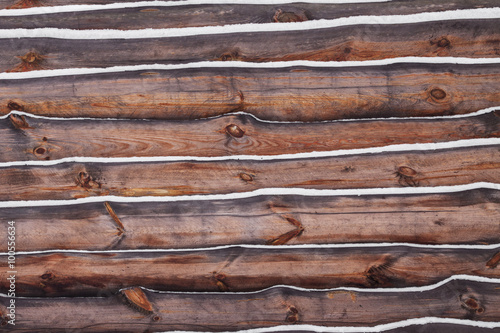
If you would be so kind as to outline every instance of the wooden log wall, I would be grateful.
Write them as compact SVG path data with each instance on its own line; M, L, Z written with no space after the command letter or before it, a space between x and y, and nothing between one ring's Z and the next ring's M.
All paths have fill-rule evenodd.
M196 3L177 1L150 3L95 1L0 0L0 245L0 332L105 332L236 331L253 329L257 332L500 332L500 8L497 0L331 1L293 3L204 1ZM15 253L9 250L13 224L15 228Z

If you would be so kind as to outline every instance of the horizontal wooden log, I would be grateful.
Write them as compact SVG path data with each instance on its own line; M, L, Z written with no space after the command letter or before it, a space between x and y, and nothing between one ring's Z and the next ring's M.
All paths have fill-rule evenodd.
M208 68L123 72L85 75L3 80L0 86L0 113L6 114L12 110L18 110L36 114L68 117L77 116L134 118L194 119L219 115L236 111L246 111L261 119L314 121L347 118L392 117L462 114L499 105L500 65L476 65L399 63L385 66L334 68L300 67L278 68Z
M497 305L500 301L500 285L495 283L483 283L468 281L452 281L433 290L410 292L355 292L347 290L323 291L301 291L282 287L251 294L214 294L158 293L138 288L123 291L119 294L100 298L28 298L16 299L15 304L17 310L15 326L4 326L11 332L46 332L104 332L117 331L122 332L205 331L228 331L284 325L303 324L334 327L339 326L372 326L425 317L468 319L484 322L497 321L500 313ZM9 298L0 297L2 312L5 313ZM456 324L457 332L484 332L471 327L465 331ZM414 330L405 327L396 332L423 332L428 330ZM432 324L431 326L448 328L452 325ZM452 332L446 329L438 332Z
M497 28L500 24L500 20L443 21L396 25L367 25L347 26L324 29L275 32L221 34L170 38L138 39L84 40L40 38L24 38L0 39L0 71L25 71L41 69L54 69L80 67L104 67L120 65L151 64L158 63L162 64L201 61L228 61L233 60L255 62L301 60L324 61L369 60L411 56L435 57L440 56L475 57L479 58L496 57L500 54L500 33ZM18 22L24 22L17 17L11 17ZM5 22L4 17L0 22Z
M250 23L285 22L336 18L363 15L399 15L462 9L468 9L490 7L497 7L498 3L494 0L476 0L472 2L467 0L459 0L437 3L427 0L410 1L398 0L397 1L374 3L355 3L333 4L309 3L276 5L264 4L212 4L169 6L153 6L123 9L92 10L86 11L44 14L26 16L2 17L0 28L31 28L48 27L78 29L123 29L166 28L196 26L205 26ZM51 0L49 4L43 1L25 0L0 0L0 8L24 8L51 5L49 6L84 4L101 4L112 3L112 1L87 0L78 2L63 0Z
M236 244L277 245L392 242L405 242L427 244L500 244L500 193L494 190L481 189L445 194L336 197L278 196L262 196L233 200L222 200L132 203L109 202L50 207L0 208L0 215L6 221L16 221L16 251L58 250L65 249L78 250L195 248ZM7 228L0 229L0 239L7 239Z
M235 247L204 251L162 252L59 253L16 255L16 296L91 296L106 292L115 292L122 288L137 286L166 291L253 291L282 284L308 288L330 288L346 286L385 288L430 285L457 274L500 278L500 265L492 265L492 258L498 257L499 249L433 249L391 246L387 247L326 248L287 249L283 248L251 248ZM0 275L0 292L7 293L10 283L7 279L7 261L2 259Z
M500 150L498 145L480 147L448 149L418 152L397 152L303 159L256 161L235 160L192 162L90 163L64 163L46 166L22 166L2 167L0 175L0 187L4 190L0 194L0 200L24 200L67 199L106 195L129 196L166 196L200 194L218 194L250 191L262 188L283 187L296 187L316 189L343 189L414 186L445 186L465 184L476 182L500 183Z
M0 157L0 162L35 160L52 160L75 156L96 157L121 157L178 156L197 156L208 157L234 155L271 155L377 147L393 144L403 144L424 143L481 138L500 137L500 111L466 118L383 120L344 122L298 123L273 123L263 122L247 115L223 116L219 118L187 122L183 121L101 120L70 120L66 121L42 119L24 116L25 126L19 126L23 116L15 114L0 121L0 149L3 153Z

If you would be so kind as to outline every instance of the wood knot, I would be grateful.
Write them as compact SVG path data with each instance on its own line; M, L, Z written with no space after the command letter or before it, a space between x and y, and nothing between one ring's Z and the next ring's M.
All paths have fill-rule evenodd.
M12 111L24 111L24 107L21 105L13 101L9 101L7 105L7 108Z
M446 37L442 37L442 38L438 40L437 45L437 46L442 48L449 47L451 43L450 42Z
M45 147L38 146L33 149L33 153L37 158L42 159L49 160L50 158L50 156L45 155L48 153L48 149L44 148Z
M289 323L297 323L299 320L299 312L296 307L292 306L291 306L289 307L288 308L287 314L285 320L285 321Z
M157 322L161 320L161 317L157 315L156 315L152 317L152 321Z
M213 272L213 277L217 286L219 290L220 291L225 292L229 291L229 287L227 285L224 281L226 280L226 275L222 273Z
M469 311L470 314L481 314L485 312L485 309L476 298L467 296L465 297L464 298L462 294L460 298L461 298L462 306L463 308Z
M447 95L445 91L439 88L435 88L430 91L430 94L434 99L439 100L443 100Z
M240 173L239 175L240 179L241 179L246 182L250 182L253 181L253 176L249 174L245 173Z
M11 114L9 117L9 119L14 127L17 129L29 129L31 128L27 122L24 116L17 115L15 114Z
M280 9L278 9L274 15L273 17L273 21L276 22L284 23L293 22L301 22L306 21L308 20L307 16L303 13L290 12L288 11L286 12Z
M153 314L153 306L149 301L146 295L142 289L138 287L134 287L129 289L121 290L120 292L126 304L130 307L137 311L147 314Z
M415 187L419 186L419 183L413 178L417 175L417 171L409 167L405 166L400 166L396 172L396 176L398 179L398 183L402 186L408 186Z
M229 124L231 125L227 125L225 129L227 134L228 134L233 137L238 138L240 138L244 136L245 132L238 126L234 124Z
M47 272L40 276L41 279L46 280L52 280L54 278L54 274L51 272Z
M23 56L16 56L21 60L21 64L10 70L7 72L24 72L45 69L42 65L43 62L46 57L34 51L30 51Z
M234 50L232 51L226 52L221 55L217 58L217 60L222 61L236 61L241 60L240 56L238 51Z
M87 172L83 171L78 174L77 179L77 185L78 185L86 189L98 188L102 188L102 184L93 180L93 179Z

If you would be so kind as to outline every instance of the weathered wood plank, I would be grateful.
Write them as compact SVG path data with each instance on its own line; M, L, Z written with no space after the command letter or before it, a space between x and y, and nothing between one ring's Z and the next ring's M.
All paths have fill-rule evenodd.
M398 152L303 159L275 160L266 161L244 160L172 162L121 163L63 163L50 166L31 166L5 167L0 170L0 187L4 190L0 194L0 200L20 200L65 199L107 195L130 196L163 196L244 192L261 188L278 187L296 187L318 189L340 189L415 186L438 186L466 184L476 182L500 183L500 150L498 145L489 146L438 150L418 152Z
M17 21L8 16L1 18L6 20L0 27L11 28L26 28L49 27L80 29L127 29L162 28L252 23L283 22L322 19L332 19L344 17L363 15L399 15L450 10L492 7L497 7L498 3L494 0L456 0L437 3L430 0L409 1L405 0L395 0L390 2L372 3L351 3L337 4L301 3L276 5L268 4L211 4L171 6L151 6L126 9L90 10L89 11L31 15L26 17L17 17ZM97 0L74 1L64 0L52 0L48 3L40 0L0 0L0 8L20 8L83 4L109 4L115 1Z
M260 121L248 115L223 116L215 119L194 121L98 120L70 120L66 121L42 119L24 116L24 126L19 125L23 120L22 115L16 114L0 121L0 161L51 160L74 156L99 157L198 156L208 157L234 155L270 155L376 147L393 144L441 142L466 139L500 137L500 111L471 117L450 119L418 119L307 123L269 123Z
M224 114L236 111L246 111L262 119L311 121L352 118L420 116L467 113L499 105L500 68L497 64L479 65L399 63L385 66L334 68L300 67L278 68L199 68L108 73L85 75L2 80L0 88L0 113L6 114L12 110L20 110L35 114L72 117L76 116L140 118L193 119Z
M389 247L325 248L250 248L236 247L205 251L163 252L60 253L16 255L16 296L90 296L105 292L115 292L122 288L138 286L159 290L176 291L253 291L282 284L308 288L329 288L347 286L383 288L430 285L457 274L500 278L500 265L491 265L491 258L498 255L499 249L431 249L393 246ZM5 294L9 288L7 261L2 259L0 275L0 291Z
M500 195L498 191L482 189L445 194L364 196L344 197L262 196L233 200L223 200L134 203L98 203L51 207L1 208L0 214L5 221L15 221L17 230L16 251L33 251L66 249L79 250L196 248L225 245L252 244L258 245L390 242L405 242L429 244L500 244ZM0 239L7 239L7 228L1 228ZM119 223L113 219L117 216Z
M347 290L325 291L300 291L282 287L251 294L213 294L157 293L137 288L106 297L96 298L29 298L17 299L15 303L18 310L15 326L6 325L7 330L14 332L62 332L74 331L83 332L157 332L181 330L186 331L233 331L245 329L282 325L305 324L323 326L372 326L416 318L429 317L468 319L486 322L499 320L500 284L465 281L452 281L433 290L412 292L355 292ZM468 326L454 325L456 332L485 332ZM417 330L405 327L403 332L431 332L420 325ZM451 325L433 324L429 326L446 329L433 331L448 332ZM10 299L0 297L3 313Z
M164 64L184 62L230 60L253 62L300 60L327 61L369 60L411 56L424 56L428 57L447 56L486 58L500 55L500 33L498 29L500 20L492 20L446 21L396 25L359 25L323 29L276 32L218 34L170 38L138 39L84 40L40 38L24 38L0 39L0 71L26 71L40 69L52 69L82 67L105 67L110 66L160 63ZM18 22L23 22L17 17L12 17Z

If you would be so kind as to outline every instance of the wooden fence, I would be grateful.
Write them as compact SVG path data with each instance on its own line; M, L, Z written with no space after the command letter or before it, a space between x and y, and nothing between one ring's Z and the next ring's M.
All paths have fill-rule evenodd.
M115 2L104 0L0 0L0 245L0 332L107 332L234 331L271 332L284 331L371 332L500 332L500 11L498 0L311 1L302 3L199 1Z

